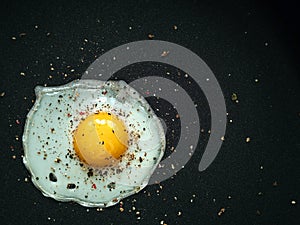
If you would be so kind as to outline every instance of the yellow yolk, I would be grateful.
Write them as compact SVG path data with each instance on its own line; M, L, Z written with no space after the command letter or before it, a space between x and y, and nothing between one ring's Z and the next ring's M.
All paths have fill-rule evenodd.
M127 149L128 143L128 134L125 127L124 123L111 113L101 112L100 113L91 115L82 121L80 123L74 133L73 138L74 149L81 160L91 166L97 167L101 167L112 164L115 160L119 158Z

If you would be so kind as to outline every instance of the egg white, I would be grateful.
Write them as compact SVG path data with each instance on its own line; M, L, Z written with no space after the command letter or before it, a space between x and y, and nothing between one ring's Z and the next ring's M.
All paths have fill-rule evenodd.
M24 155L23 162L31 174L33 183L46 196L51 197L59 201L74 201L84 206L93 207L107 207L118 203L121 199L138 192L146 186L152 174L162 157L165 149L165 137L161 123L145 99L136 91L123 81L111 81L107 82L96 80L77 80L68 84L57 87L36 87L36 102L27 117L23 138ZM92 168L80 162L73 149L73 139L72 134L81 120L92 114L101 111L109 112L114 114L125 123L131 139L128 149L117 165L100 169Z

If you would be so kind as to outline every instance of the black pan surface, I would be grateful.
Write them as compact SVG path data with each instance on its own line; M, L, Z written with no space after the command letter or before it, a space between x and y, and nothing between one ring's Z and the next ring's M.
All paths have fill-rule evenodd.
M1 30L0 34L1 64L0 100L1 114L1 148L0 161L1 179L0 218L1 224L75 224L209 224L299 224L300 182L299 172L300 158L300 119L299 42L296 4L289 1L268 3L241 1L225 1L219 4L208 1L77 1L67 3L58 1L28 2L1 2ZM210 111L204 94L196 88L194 82L183 78L184 71L159 63L139 63L122 69L114 76L128 82L140 77L154 75L170 78L186 89L196 104L202 106L197 108L203 131L193 157L177 175L157 185L150 185L139 193L124 199L121 213L120 204L103 210L92 208L88 209L73 203L60 203L44 196L33 186L28 172L22 162L23 149L21 139L27 114L35 99L34 87L38 85L61 85L80 78L82 74L95 59L110 49L129 42L149 39L149 34L152 39L173 42L192 50L204 60L214 73L222 89L229 115L225 140L217 157L207 170L199 173L198 165L209 137L210 121ZM154 109L160 109L159 113L174 133L167 133L168 143L166 155L171 153L170 148L177 144L180 126L176 113L168 102L147 98ZM237 93L239 104L232 100L233 93ZM251 142L245 142L248 136ZM163 115L170 113L169 117Z

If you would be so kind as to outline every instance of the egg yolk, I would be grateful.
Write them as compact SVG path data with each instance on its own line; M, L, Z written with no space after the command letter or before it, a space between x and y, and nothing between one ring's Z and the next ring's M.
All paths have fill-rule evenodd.
M127 150L128 146L128 133L124 124L123 121L119 120L116 116L110 113L104 112L100 112L89 116L80 122L78 126L73 135L73 140L74 148L77 154L82 161L91 166L96 167L101 167L112 164Z

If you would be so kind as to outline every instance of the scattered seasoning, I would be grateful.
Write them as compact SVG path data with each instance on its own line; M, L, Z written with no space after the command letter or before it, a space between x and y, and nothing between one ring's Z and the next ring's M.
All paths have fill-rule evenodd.
M265 168L261 165L260 168L262 170Z
M20 122L17 118L16 123L17 124L18 124L19 126Z
M0 93L0 96L3 97L5 96L5 92L1 92L3 93Z
M174 30L177 30L178 28L175 24L173 27Z
M72 183L70 183L67 185L67 189L75 189L76 187L76 185Z
M110 183L106 186L110 189L114 189L116 186L115 182L112 182Z
M93 171L91 170L89 170L88 174L87 172L88 177L94 176L93 175Z
M274 181L272 185L274 186L272 187L277 187L278 185L277 181Z
M57 182L57 178L55 174L51 173L49 173L49 177L50 181L55 182Z
M22 37L26 36L26 33L23 32L19 34L19 37Z
M25 76L25 73L24 72L20 72L21 77L22 76Z
M16 159L16 155L13 155L12 158L13 159L15 160Z
M221 208L219 212L218 211L218 216L220 216L225 212L225 208Z
M148 34L148 38L151 39L153 39L155 37L154 34Z
M246 139L246 143L249 143L250 141L250 137L247 137Z
M93 183L92 185L92 189L97 189L96 184Z
M291 203L292 205L296 205L296 201L294 200L292 200Z
M238 97L236 93L233 93L231 96L231 100L236 102L237 104L238 100Z
M169 51L163 51L161 55L163 57L167 56L169 53Z
M61 159L57 158L54 160L54 162L59 163L61 162Z

